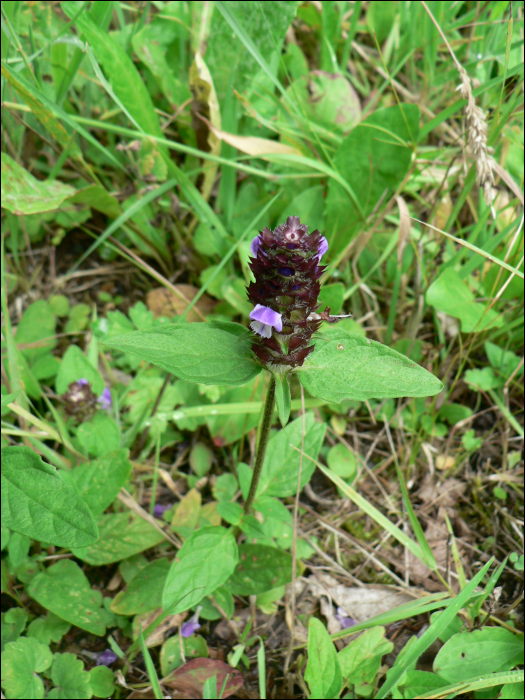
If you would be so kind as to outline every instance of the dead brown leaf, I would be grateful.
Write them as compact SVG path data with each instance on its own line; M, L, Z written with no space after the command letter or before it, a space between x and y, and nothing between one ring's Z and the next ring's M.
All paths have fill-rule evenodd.
M155 317L164 316L170 318L175 315L182 315L187 307L199 291L199 289L191 285L180 284L173 287L180 292L180 296L174 292L163 287L151 290L146 297L146 303L149 310L152 311ZM203 294L194 306L205 316L213 312L217 302L205 294ZM193 308L187 315L187 321L192 322L203 321Z

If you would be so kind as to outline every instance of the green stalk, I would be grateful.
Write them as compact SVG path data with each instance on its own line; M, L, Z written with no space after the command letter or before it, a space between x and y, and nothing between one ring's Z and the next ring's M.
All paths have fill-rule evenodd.
M249 514L256 494L257 488L262 470L271 424L271 420L275 402L275 392L276 386L274 377L272 375L266 398L262 423L253 474L249 492L244 508L245 514Z

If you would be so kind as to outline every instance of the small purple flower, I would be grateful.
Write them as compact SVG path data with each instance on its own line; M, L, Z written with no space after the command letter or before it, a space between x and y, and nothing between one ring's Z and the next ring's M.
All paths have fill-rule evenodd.
M325 236L322 236L319 242L318 255L318 262L320 263L321 260L324 255L327 251L329 247L327 240Z
M104 652L101 652L97 659L96 664L98 666L103 665L108 666L115 662L118 658L117 654L110 649L106 649Z
M188 621L184 622L181 626L181 635L184 637L190 637L201 628L201 626L198 621L200 612L203 606L198 606L195 613Z
M346 611L343 607L338 607L337 612L335 616L338 621L340 622L342 629L346 629L355 625L356 621L349 617Z
M85 378L81 378L75 383L80 386L84 386L89 384L89 381Z
M250 252L253 258L257 258L257 253L259 249L260 245L260 237L258 234L252 241L250 245Z
M174 504L166 504L164 505L160 504L156 504L154 508L154 510L153 514L155 518L162 519L162 517L165 511L169 510L172 506Z
M111 393L109 387L106 387L100 397L99 396L96 402L100 404L100 408L106 410L112 408L112 398Z
M268 307L259 304L258 303L250 314L252 321L250 328L256 333L265 338L270 338L272 334L272 327L278 332L282 331L282 315Z

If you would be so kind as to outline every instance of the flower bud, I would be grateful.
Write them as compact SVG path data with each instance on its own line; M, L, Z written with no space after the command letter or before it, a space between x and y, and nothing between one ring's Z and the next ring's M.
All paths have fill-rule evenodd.
M318 299L320 288L319 279L326 268L318 264L328 249L327 239L317 230L308 235L308 226L300 224L300 217L292 216L287 219L286 223L277 227L273 232L266 228L252 241L250 248L253 258L249 264L256 280L248 286L248 297L254 308L250 315L250 327L256 335L251 348L266 368L276 370L278 366L298 367L314 349L310 344L311 336L319 327L322 318L309 316L319 308Z
M98 409L97 402L97 396L93 391L91 385L87 379L82 378L77 381L69 384L68 390L63 396L65 410L67 414L74 417L78 422L82 422L93 417Z

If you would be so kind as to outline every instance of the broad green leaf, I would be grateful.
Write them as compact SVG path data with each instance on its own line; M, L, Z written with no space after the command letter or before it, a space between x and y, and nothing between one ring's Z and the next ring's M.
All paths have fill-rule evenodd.
M175 614L189 609L228 580L237 565L238 557L237 545L232 531L219 526L202 528L195 533L184 543L170 569L166 582L163 594L163 608L171 614Z
M300 212L302 220L306 222L311 233L316 229L324 232L324 218L323 214L325 201L323 192L324 188L322 185L317 185L303 191L299 194L288 204L284 208L278 216L278 222L285 222L289 216L295 216Z
M51 670L51 679L56 687L48 693L47 698L56 698L66 700L86 698L88 700L92 697L92 692L89 673L84 670L84 663L75 654L66 652L66 653L55 654Z
M523 640L518 636L505 629L497 627L486 627L480 630L459 633L450 638L448 642L440 649L434 661L433 668L441 677L450 682L455 682L490 673L510 670L515 666L523 663Z
M267 517L284 522L291 522L292 518L291 513L281 501L276 498L266 496L257 498L254 502L254 509Z
M219 475L212 489L213 496L215 500L220 502L229 501L234 497L238 489L238 483L236 477L232 474L227 473Z
M361 115L361 108L359 98L350 83L343 75L319 70L315 70L306 75L301 77L286 90L290 100L299 103L306 119L325 128L329 133L336 134L340 137L346 133L360 121Z
M240 93L264 88L255 79L260 72L262 60L265 64L266 70L275 78L277 73L278 63L286 32L296 13L297 2L277 2L269 0L263 6L258 3L244 2L228 2L220 3L213 15L206 53L206 62L212 75L219 102L223 102L229 82ZM240 31L236 31L228 17L236 23ZM264 85L268 82L265 75Z
M160 327L144 332L134 332L104 341L105 345L131 354L156 365L182 379L197 383L216 385L240 385L246 383L260 372L261 366L254 360L251 352L249 338L243 341L236 335L203 323L181 324Z
M448 626L457 613L464 607L493 563L492 558L472 579L456 598L451 599L441 616L425 631L421 637L409 640L410 648L398 664L399 656L395 664L389 671L385 682L377 693L375 698L385 698L398 684L403 676L424 652L440 635ZM415 643L410 642L414 639Z
M44 698L44 685L38 674L48 669L52 662L53 656L48 646L42 644L35 639L23 637L16 641L7 644L2 655L1 668L2 686L5 690L6 698L24 698L30 700Z
M168 101L173 107L181 105L192 97L189 87L176 76L166 59L170 45L177 41L179 37L179 29L178 18L179 8L171 3L167 3L158 15L153 15L153 19L132 37L133 48L143 63L148 67L155 79L160 89Z
M101 591L92 589L89 581L82 570L74 561L66 559L58 562L33 578L28 586L28 594L40 604L64 620L99 637L105 634L106 626L106 618Z
M82 378L87 379L90 383L93 391L97 396L102 394L105 385L102 377L98 371L88 360L77 345L70 345L64 354L55 382L55 386L57 394L64 394L68 389L70 383L75 382Z
M37 618L30 623L27 632L27 637L33 637L44 644L49 644L52 642L58 643L62 638L70 630L70 624L50 611L49 610L46 616Z
M128 452L124 448L114 452L110 452L97 460L83 464L73 469L70 473L72 479L75 483L80 495L96 516L101 515L117 496L119 491L125 484L131 472L132 466L128 459Z
M499 697L506 700L521 699L524 695L524 681L522 680L521 682L513 683L506 683L501 689Z
M311 617L308 624L308 663L305 673L305 681L309 684L311 700L331 698L337 698L342 688L342 675L335 646L322 622L315 617Z
M123 212L119 202L114 196L109 194L105 188L100 185L91 185L82 189L76 191L73 195L68 198L68 203L83 204L105 214L111 218L116 218Z
M38 300L29 306L24 313L18 326L15 341L22 354L30 364L37 358L47 354L57 345L57 341L55 337L56 325L56 319L47 302L43 300ZM37 346L24 348L19 347L28 344L34 344Z
M444 386L435 376L405 356L378 342L336 328L323 330L323 337L316 340L315 351L307 358L299 375L299 379L307 391L313 396L338 404L345 399L366 400L374 398L421 397L437 395Z
M6 644L16 641L20 636L26 625L29 615L24 609L16 607L8 610L4 613L1 613L1 640L2 654Z
M164 540L163 535L155 527L132 513L105 514L98 520L99 530L99 540L91 546L79 548L72 548L74 555L87 563L97 566L116 562L155 546Z
M180 637L177 635L169 638L163 645L160 654L160 661L162 676L165 677L175 669L181 667L186 660L196 658L206 658L209 656L206 641L201 635L192 635L191 637L182 639L182 646ZM183 659L182 652L185 654Z
M257 492L257 497L266 496L284 497L296 494L300 464L300 454L294 447L301 449L303 426L303 417L301 416L273 435L269 441ZM326 424L316 423L313 413L307 413L305 419L304 454L316 459L322 445L326 428ZM303 458L300 488L303 488L312 476L315 466L310 459Z
M247 433L258 425L260 417L260 410L256 413L250 413L253 403L262 401L263 386L265 385L260 375L246 384L226 390L220 397L219 401L210 407L210 415L206 417L206 423L213 439L214 444L220 447L233 443L240 439L242 435ZM245 402L246 410L235 415L221 415L215 412L233 404L237 404Z
M150 94L147 89L145 83L131 59L115 39L96 24L88 14L82 13L75 23L84 36L102 67L111 84L112 91L139 126L146 134L162 138L163 136ZM69 18L74 18L83 3L67 1L61 3L61 8ZM158 147L162 151L166 148Z
M118 426L114 419L109 416L106 411L100 411L89 421L85 421L79 426L76 437L87 455L97 458L105 455L109 452L118 450L120 446L120 435Z
M9 540L8 549L10 561L13 567L17 568L23 564L28 555L31 542L30 538L17 532L12 532Z
M409 142L417 143L419 127L419 110L416 105L404 104L375 111L349 133L339 148L333 162L334 168L346 181L355 195L357 204L339 182L330 179L325 215L326 219L326 236L330 245L329 254L332 259L342 252L364 226L366 217L372 212L381 198L386 203L408 172L413 154Z
M400 686L403 690L404 697L416 698L421 696L426 692L436 691L441 688L447 685L447 681L434 673L417 670L412 670L407 672L402 684Z
M287 375L280 372L274 372L275 386L275 403L281 424L284 428L287 424L290 416L291 406L291 395Z
M342 650L337 655L343 677L347 683L359 687L364 684L373 684L381 665L382 657L393 650L394 645L385 638L385 628L379 626L366 631Z
M357 474L357 460L354 453L344 444L339 443L332 447L329 451L326 458L328 465L333 472L343 479L348 479L348 483L351 483Z
M292 576L292 559L290 554L279 549L265 545L255 544L244 544L239 546L239 564L228 582L228 589L235 595L249 595L263 593L274 588L290 583Z
M60 547L73 547L84 546L96 541L98 537L98 529L92 513L73 487L63 480L56 468L45 463L30 448L23 446L13 446L2 449L2 524L33 539L50 543Z
M89 682L93 695L100 698L109 698L113 695L115 688L114 675L111 669L106 666L102 665L93 667L89 672Z
M510 351L507 351L492 342L486 341L484 345L486 353L492 368L506 379L516 372L515 377L523 375L523 367L522 358Z
M20 393L20 389L19 391L10 394L4 395L2 395L1 400L1 408L3 409L9 404L15 401L17 397Z
M318 300L322 302L321 310L324 310L325 306L330 307L331 313L334 314L339 314L343 304L345 289L343 284L339 283L327 285L322 287Z
M230 524L237 526L240 523L244 513L243 509L241 505L237 503L227 502L219 502L217 505L217 511L223 520Z
M466 333L477 332L495 327L501 327L504 321L498 314L495 309L488 309L486 304L475 301L475 296L466 283L454 269L448 268L435 280L428 289L425 296L426 302L439 311L459 319L461 323L461 330Z
M63 201L75 193L74 188L57 180L38 180L3 151L1 157L1 191L2 207L17 215L33 214L50 211L57 209Z
M18 73L10 69L6 64L2 64L1 70L2 74L26 103L30 107L31 111L62 148L68 151L69 155L75 160L85 166L80 149L74 139L73 130L70 134L60 122L55 115L49 102L43 93L36 89L33 84L26 80Z
M143 568L133 577L124 590L119 592L112 601L110 608L114 613L121 615L132 615L146 613L161 607L162 603L162 594L167 576L171 564L166 557L153 561Z

